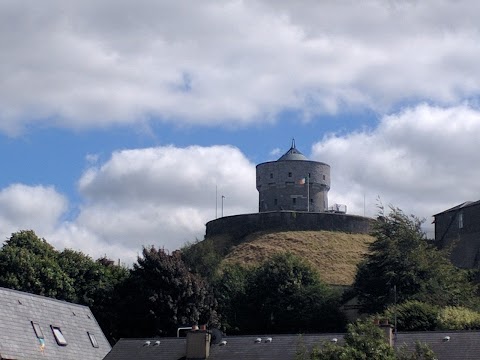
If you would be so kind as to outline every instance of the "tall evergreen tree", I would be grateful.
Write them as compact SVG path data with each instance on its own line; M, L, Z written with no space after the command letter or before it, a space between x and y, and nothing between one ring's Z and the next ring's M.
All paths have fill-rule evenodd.
M143 249L142 255L134 266L129 278L125 283L120 292L122 299L120 306L120 311L123 315L121 322L121 336L132 336L136 337L166 335L174 335L178 326L202 323L212 325L217 325L216 310L216 303L207 282L200 277L191 273L181 259L179 251L168 255L163 249L157 249L152 247Z
M461 305L474 307L477 303L477 288L470 280L469 273L453 266L446 255L428 243L421 228L422 221L413 216L407 216L399 208L391 208L387 215L382 213L376 222L373 233L376 239L370 246L370 251L366 258L359 266L354 285L365 311L370 312L380 312L394 302L395 294L398 303L410 300L416 300L440 306L455 305Z

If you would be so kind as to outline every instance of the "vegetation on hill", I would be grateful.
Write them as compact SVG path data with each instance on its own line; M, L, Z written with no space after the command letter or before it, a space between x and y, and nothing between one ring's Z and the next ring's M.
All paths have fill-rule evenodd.
M374 240L372 236L364 234L355 234L327 231L287 231L283 232L263 233L252 233L237 245L227 235L208 238L203 241L190 244L182 249L182 257L192 270L199 273L208 278L212 277L218 269L230 264L238 264L245 267L256 267L277 254L290 253L306 261L312 268L316 270L322 280L326 283L336 285L351 285L355 278L357 264L362 260L367 253L370 245Z
M453 267L445 254L432 247L426 242L418 219L406 216L398 209L393 209L378 220L372 236L320 231L312 232L305 231L251 234L242 242L224 237L197 242L171 254L153 247L145 248L131 269L118 266L106 258L95 260L75 250L57 251L43 239L38 238L33 231L21 231L12 235L0 250L0 286L52 297L90 306L106 335L113 342L120 337L174 336L176 327L198 323L213 327L219 326L230 333L244 334L249 333L343 331L346 324L340 310L341 295L338 288L328 284L353 285L353 295L357 295L365 312L397 318L400 329L475 329L480 327L478 290L470 273Z
M363 234L355 234L327 231L290 231L286 232L252 234L242 243L233 248L225 258L221 264L237 263L246 266L257 266L279 253L290 253L306 261L311 267L317 271L322 281L334 285L350 285L354 282L357 265L367 253L369 245L374 241L373 237Z
M395 302L400 303L411 300L415 300L438 306L464 306L470 308L477 308L479 304L478 297L478 289L472 280L472 274L468 271L456 268L449 260L447 255L428 243L421 229L421 222L417 217L405 215L400 209L392 208L388 214L383 213L375 225L373 233L376 239L370 246L370 252L359 266L354 285L364 311L371 313L383 311L387 307Z
M214 288L219 304L219 311L223 316L222 323L229 332L240 333L299 333L325 331L338 331L343 328L345 321L344 317L339 310L340 293L332 289L320 280L317 272L304 260L289 253L275 255L258 267L245 268L236 264L227 265L214 281Z

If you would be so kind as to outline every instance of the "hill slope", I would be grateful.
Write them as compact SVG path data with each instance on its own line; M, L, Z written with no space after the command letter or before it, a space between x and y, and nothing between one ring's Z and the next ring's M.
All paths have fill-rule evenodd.
M255 233L248 236L239 244L231 248L222 263L238 263L246 266L253 265L258 265L276 253L289 252L304 259L318 271L323 281L337 285L351 285L354 280L357 265L368 251L369 244L375 240L372 236L363 234L355 234L326 231L286 231L288 232L265 233Z

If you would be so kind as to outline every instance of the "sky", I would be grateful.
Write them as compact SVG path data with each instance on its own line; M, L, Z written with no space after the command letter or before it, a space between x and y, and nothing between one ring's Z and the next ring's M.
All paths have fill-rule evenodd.
M346 204L349 214L376 216L379 204L392 205L426 220L423 228L433 237L432 215L468 200L480 200L480 168L477 155L480 136L480 47L479 2L435 0L296 1L274 0L241 1L89 0L46 0L39 2L20 0L0 0L0 215L0 239L5 240L18 230L31 229L59 250L70 247L96 258L106 256L130 265L145 246L152 245L172 251L204 237L206 223L221 215L220 196L224 196L223 216L258 212L258 195L255 185L255 165L277 159L290 148L293 137L299 150L310 159L331 165L330 203Z

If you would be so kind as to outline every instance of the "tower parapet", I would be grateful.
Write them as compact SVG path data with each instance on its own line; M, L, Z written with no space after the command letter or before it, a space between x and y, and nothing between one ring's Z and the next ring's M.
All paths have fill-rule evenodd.
M276 161L267 162L257 165L256 170L256 187L259 193L259 212L286 210L316 212L323 212L328 210L328 192L330 188L330 166L325 163L308 160L301 152L296 149L294 140L290 149Z

